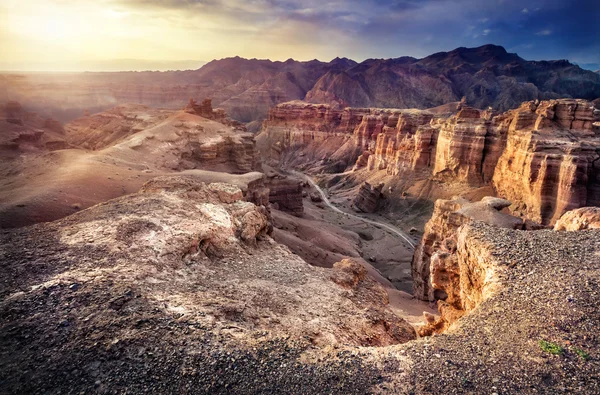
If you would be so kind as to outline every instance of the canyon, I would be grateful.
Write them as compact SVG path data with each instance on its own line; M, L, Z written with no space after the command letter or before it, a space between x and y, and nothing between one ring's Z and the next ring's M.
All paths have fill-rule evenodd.
M554 391L558 387L570 392L597 392L598 348L597 327L600 323L595 302L599 289L600 235L597 230L560 231L546 230L526 232L476 222L463 224L457 231L456 261L458 281L439 280L438 286L464 304L466 313L441 335L416 339L413 327L390 312L386 291L368 276L363 266L347 258L326 269L312 266L271 239L268 211L242 199L242 190L230 184L199 182L194 176L170 175L149 180L139 191L83 210L60 220L0 232L2 272L0 340L3 389L12 392L34 392L51 390L146 391L165 392L202 389L212 392L295 392L331 390L336 393L365 392L428 393L442 389L448 392L485 392L491 388L500 392ZM484 202L494 211L506 203L489 200ZM476 214L482 207L471 207Z
M187 100L178 110L158 109L139 104L124 104L65 123L37 115L15 101L7 103L1 114L0 295L0 379L7 392L85 391L112 392L292 392L377 393L487 392L508 393L537 391L598 392L598 327L600 321L594 301L599 291L600 243L598 206L600 197L600 114L592 101L564 98L527 101L508 111L474 108L467 99L427 109L360 108L292 101L273 106L257 135L207 100Z
M209 174L229 173L234 175L218 177L219 181L229 178L235 183L249 184L253 195L259 190L258 181L262 183L263 174L259 174L258 180L243 180L235 174L247 174L259 168L259 160L254 145L252 134L246 132L244 127L233 121L224 121L224 115L217 111L212 119L201 117L189 106L180 111L157 110L141 105L122 105L107 111L79 119L58 128L59 124L25 112L18 116L13 112L1 120L3 142L0 160L0 227L12 227L59 219L76 211L119 196L137 191L143 183L154 177L169 173L186 171L199 173L206 181L210 180Z
M394 179L409 180L406 184L379 188L390 196L400 197L410 195L416 183L429 182L430 190L412 198L434 200L442 194L459 190L464 193L488 186L499 196L515 202L510 208L514 214L543 225L552 225L563 213L578 207L600 205L600 112L591 102L571 99L525 102L516 109L500 113L459 105L456 113L449 113L444 109L416 110L357 108L335 109L330 106L295 102L280 104L271 111L257 139L258 146L266 156L286 166L300 167L311 172L341 173L350 181L359 177L390 182Z
M280 104L271 111L257 140L262 153L283 166L299 168L319 176L338 197L340 205L345 196L354 196L353 206L361 212L374 212L381 194L388 219L397 219L402 215L411 215L411 208L423 201L436 202L415 225L423 230L423 236L412 257L413 295L419 299L437 302L441 317L432 321L421 333L444 330L467 311L457 295L461 286L454 286L449 293L438 282L459 281L456 252L458 228L477 220L508 229L537 230L553 226L567 212L580 207L600 205L600 112L591 102L569 99L558 100L526 102L516 109L501 113L469 107L463 104L427 110L360 108L336 109L330 106L296 102ZM593 227L596 213L586 208L581 224L557 225L557 229ZM398 219L400 223L408 230L406 220Z

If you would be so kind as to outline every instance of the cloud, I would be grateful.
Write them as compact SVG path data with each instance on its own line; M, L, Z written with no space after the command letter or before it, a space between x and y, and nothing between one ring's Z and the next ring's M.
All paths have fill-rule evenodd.
M598 0L530 0L524 1L436 0L97 0L93 3L74 0L58 0L52 3L42 0L20 0L16 2L0 2L0 15L9 15L7 29L20 36L19 46L11 44L12 52L2 53L9 59L18 51L23 60L28 56L35 60L36 53L43 53L43 35L28 33L21 22L25 20L32 26L37 26L36 21L46 21L48 13L58 15L64 11L75 21L87 21L73 25L72 45L67 45L75 54L84 51L85 55L104 59L126 57L172 60L193 59L208 60L228 56L310 59L331 59L337 56L346 56L354 59L399 57L405 55L420 57L462 46L473 47L493 43L512 49L526 59L576 59L588 63L600 63L600 34L600 10L595 4ZM548 35L552 35L553 46L545 45ZM5 48L5 41L0 36L0 47ZM30 48L23 43L30 39ZM37 20L30 20L35 13Z

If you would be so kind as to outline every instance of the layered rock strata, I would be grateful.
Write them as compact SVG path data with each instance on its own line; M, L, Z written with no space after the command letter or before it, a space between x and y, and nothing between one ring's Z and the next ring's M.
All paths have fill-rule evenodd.
M598 117L593 106L589 102L573 100L558 100L539 103L524 103L515 113L510 127L505 149L497 164L493 178L493 183L499 195L515 202L514 212L538 222L553 224L565 212L579 207L600 205L600 127L594 124Z
M229 120L224 112L212 110L210 100L206 100L200 108L189 107L181 111L156 110L140 105L122 105L107 111L78 119L66 125L66 132L69 142L80 147L97 151L109 152L114 155L123 156L126 149L156 157L155 164L162 169L183 170L198 168L216 171L225 171L238 174L258 170L260 160L252 134L246 132L245 128Z
M300 217L304 212L303 201L303 190L301 181L283 176L279 175L271 175L266 177L265 185L269 190L269 201L273 208L287 212Z
M353 207L357 210L362 212L371 213L375 212L378 206L379 202L383 195L382 190L384 185L383 183L373 186L367 182L364 182L360 187L355 197L352 202Z
M460 307L460 301L454 292L447 293L444 289L449 288L439 284L458 280L456 276L457 265L456 257L457 235L457 229L463 225L475 221L480 221L500 227L514 229L522 229L524 225L524 220L499 211L510 206L511 202L506 200L492 197L485 197L481 201L473 203L461 198L450 200L441 199L436 201L431 219L427 222L422 239L414 253L411 267L413 282L413 291L416 298L429 301L440 300L440 309L452 309L457 310L454 314L459 315L463 313Z
M585 100L560 99L540 102L525 102L517 109L498 114L479 110L460 104L458 113L450 116L427 110L360 109L349 108L337 110L325 105L313 105L297 102L282 104L271 110L258 139L283 163L297 166L309 164L317 171L340 172L351 169L358 171L382 171L391 176L428 178L453 183L461 183L468 187L474 188L491 183L500 197L507 198L515 203L511 209L516 214L542 224L552 224L565 212L576 207L600 205L600 112Z
M25 110L20 103L13 101L9 101L4 105L0 105L0 149L5 157L11 157L21 153L50 151L69 148L70 144L66 140L65 131L61 123L51 118L45 118L36 113Z

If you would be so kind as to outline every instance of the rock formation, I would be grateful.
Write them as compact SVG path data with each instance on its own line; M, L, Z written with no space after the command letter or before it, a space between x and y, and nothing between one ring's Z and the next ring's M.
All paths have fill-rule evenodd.
M388 309L386 294L353 259L337 262L331 270L312 267L268 237L268 218L260 207L238 200L242 191L230 185L201 183L184 177L168 177L149 182L138 192L89 208L58 221L12 230L0 231L0 259L5 270L0 271L0 368L3 390L12 393L81 392L131 393L192 391L211 393L319 393L325 388L334 393L404 393L468 392L528 393L533 387L538 392L598 393L600 386L597 379L600 323L595 296L600 292L600 230L557 232L549 230L523 232L472 221L456 230L456 269L448 279L435 279L461 307L462 318L457 322L448 314L459 310L442 310L446 334L413 341L415 332ZM469 215L481 212L500 219L494 210L505 203L488 199L477 206L462 205ZM433 325L423 329L422 334L441 326L432 318Z
M506 147L496 166L493 181L499 195L516 202L514 211L535 221L552 224L565 212L579 207L600 205L600 128L593 125L598 116L594 114L594 108L589 102L572 100L554 100L540 103L525 103L518 109L513 111L514 115L507 138Z
M240 122L229 118L228 115L224 109L213 109L212 104L212 99L204 99L199 105L194 99L190 99L188 104L183 111L209 119L214 120L220 123L233 127L237 130L246 132L247 128Z
M266 186L270 189L269 197L269 201L274 208L280 210L290 213L297 216L301 216L304 211L303 206L302 195L303 189L300 181L282 176L278 175L269 175L266 179Z
M380 200L383 196L382 191L384 185L385 184L381 183L376 186L373 186L366 182L364 182L360 187L355 197L352 202L353 207L360 211L368 213L372 213L376 210Z
M34 112L26 111L20 103L15 101L10 101L5 104L0 106L0 150L3 154L1 159L10 159L14 156L23 153L43 152L68 148L69 144L65 140L65 132L61 123L51 118L44 118Z
M492 184L499 196L515 202L511 209L516 214L541 224L552 224L565 212L577 207L600 205L600 113L589 101L561 99L538 102L525 102L517 109L498 114L480 110L461 104L458 113L454 115L424 110L354 109L335 110L329 106L294 102L280 105L271 111L257 139L265 153L285 164L296 166L311 166L313 171L340 172L351 169L370 172L381 171L388 175L403 178L436 180L449 184L462 184L464 189Z
M441 309L448 309L460 310L453 315L462 314L460 303L454 292L443 291L450 288L447 284L457 280L456 271L458 270L456 258L457 234L458 228L465 224L475 221L481 221L499 227L513 229L521 229L525 226L523 220L499 211L511 205L507 200L491 197L485 197L481 201L473 203L461 198L453 200L437 200L434 209L431 219L427 222L421 242L415 250L412 263L413 290L416 298L430 301L439 300Z
M181 111L156 110L140 105L123 105L101 113L78 119L66 125L68 139L72 144L88 149L108 151L117 151L122 155L122 150L132 150L152 156L156 156L155 165L168 169L190 169L197 168L235 173L243 173L258 169L259 161L252 135L234 122L229 122L224 113L212 110L210 100L206 100L197 109L199 113L191 107ZM203 112L208 118L198 115Z
M313 268L268 237L269 224L265 209L240 200L242 193L236 186L220 183L206 185L187 177L170 176L151 180L138 192L87 209L55 222L0 233L0 257L5 267L1 274L0 308L2 312L0 358L4 389L13 392L32 392L69 387L78 391L96 387L115 390L147 385L146 374L152 370L154 386L162 392L178 386L178 376L190 374L201 379L194 388L205 390L226 388L223 382L213 382L221 369L250 368L246 359L237 357L237 352L258 351L263 361L279 361L276 370L289 363L293 368L299 355L290 353L280 360L273 346L279 342L287 350L310 344L317 350L335 346L385 346L415 339L415 329L388 309L387 294L379 284L367 277L362 266L350 260L341 262L332 269ZM181 363L191 357L190 369L209 369L209 375L195 371L183 372ZM221 351L228 354L226 365L214 366Z
M589 229L600 229L600 207L584 207L567 212L558 220L554 227L554 230L561 231L573 231Z

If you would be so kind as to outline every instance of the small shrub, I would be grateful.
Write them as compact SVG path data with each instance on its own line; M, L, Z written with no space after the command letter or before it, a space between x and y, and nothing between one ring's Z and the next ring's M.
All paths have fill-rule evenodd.
M562 355L564 352L564 348L554 343L546 341L542 339L539 342L539 344L540 348L544 351L554 355Z
M578 348L574 348L573 351L580 357L584 360L586 360L586 361L590 359L590 355L586 352L583 350Z

